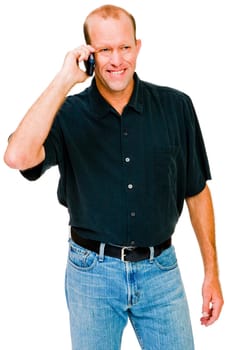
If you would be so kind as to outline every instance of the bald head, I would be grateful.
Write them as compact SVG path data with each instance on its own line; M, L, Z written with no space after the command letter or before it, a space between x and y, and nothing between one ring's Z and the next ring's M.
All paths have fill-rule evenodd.
M85 40L87 44L91 44L91 39L90 35L89 26L91 23L93 17L100 17L100 19L106 20L112 18L118 20L119 20L124 16L128 18L129 18L133 28L133 33L135 41L136 39L136 23L134 17L128 12L124 9L123 8L112 5L104 5L94 10L87 16L83 27Z

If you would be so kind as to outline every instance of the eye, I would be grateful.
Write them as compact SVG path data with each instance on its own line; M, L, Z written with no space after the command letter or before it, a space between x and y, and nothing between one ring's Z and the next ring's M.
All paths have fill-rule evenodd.
M121 50L126 51L130 49L130 46L126 45L121 48L123 49Z
M111 50L108 48L102 48L98 51L101 52L105 52L103 53L108 52Z

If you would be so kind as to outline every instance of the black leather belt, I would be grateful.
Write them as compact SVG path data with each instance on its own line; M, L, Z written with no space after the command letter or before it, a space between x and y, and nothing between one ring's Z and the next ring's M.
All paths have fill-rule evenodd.
M104 254L108 256L120 259L123 261L135 262L150 258L150 247L141 247L119 246L109 244L105 244ZM71 226L71 237L74 242L79 245L86 249L90 250L98 254L99 254L100 246L101 242L84 238L77 234ZM162 243L153 247L154 251L154 257L159 256L163 251L171 246L171 237L169 239Z

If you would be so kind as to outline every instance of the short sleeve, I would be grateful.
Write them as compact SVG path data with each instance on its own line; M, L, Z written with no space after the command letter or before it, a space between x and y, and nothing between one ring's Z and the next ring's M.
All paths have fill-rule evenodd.
M49 134L44 143L45 151L45 160L41 163L32 168L21 171L20 172L27 180L32 181L36 180L42 176L49 168L58 164L60 156L62 152L62 145L61 138L62 138L59 125L58 119L55 119L55 120Z
M187 170L186 197L189 197L201 192L205 186L207 180L211 179L211 174L207 154L201 130L197 116L192 102L190 98L186 99L185 110L185 115L187 147Z

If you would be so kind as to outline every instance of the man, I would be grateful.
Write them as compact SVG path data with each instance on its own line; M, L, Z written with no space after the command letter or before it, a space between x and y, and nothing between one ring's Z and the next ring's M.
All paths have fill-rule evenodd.
M58 192L59 202L68 208L70 217L71 235L66 277L66 294L70 317L72 346L74 350L120 350L122 333L129 317L134 328L142 349L187 350L194 349L193 338L187 302L171 238L186 199L191 220L201 251L205 273L202 289L203 302L201 324L208 326L217 320L222 309L223 299L219 280L212 201L207 183L210 173L207 157L198 121L190 98L183 93L170 88L157 86L140 80L135 72L137 57L142 43L136 39L136 24L132 15L118 7L107 5L94 10L85 20L84 29L86 43L67 54L62 68L47 88L29 110L10 139L5 155L5 162L11 167L19 169L26 178L34 180L41 176L50 166L58 165L60 173ZM95 58L95 75L90 87L79 94L66 97L75 84L83 82L89 77L80 64L88 59L92 53Z

